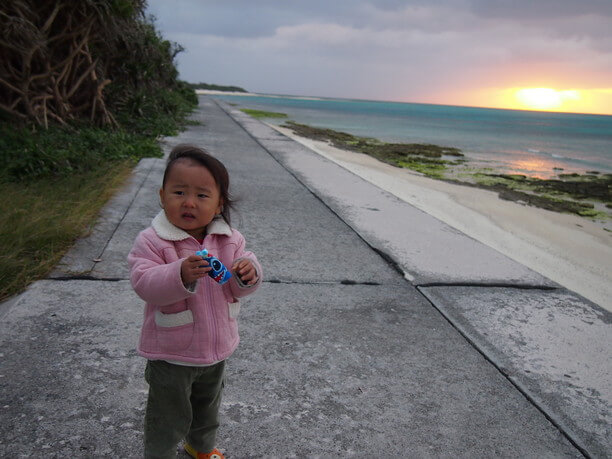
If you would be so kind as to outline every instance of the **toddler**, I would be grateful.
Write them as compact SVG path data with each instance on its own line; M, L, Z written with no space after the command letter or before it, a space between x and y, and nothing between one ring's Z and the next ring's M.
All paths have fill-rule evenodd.
M151 226L138 235L128 257L132 287L146 303L143 323L138 349L139 353L148 359L144 377L149 385L144 434L146 458L168 458L176 456L176 446L183 438L185 451L195 458L224 458L215 446L221 395L224 383L225 360L236 350L239 340L236 318L240 308L238 299L254 292L261 285L262 271L255 255L245 249L245 239L238 231L230 227L229 175L224 165L202 149L188 145L178 145L169 155L160 193L161 212L153 219ZM207 274L212 269L203 258L194 253L205 248L230 269L233 276L221 286Z

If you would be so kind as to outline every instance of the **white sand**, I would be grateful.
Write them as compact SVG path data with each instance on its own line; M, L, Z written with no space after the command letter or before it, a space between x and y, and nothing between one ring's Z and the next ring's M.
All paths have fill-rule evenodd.
M258 96L259 94L252 93L248 92L239 92L229 91L211 90L201 89L197 89L195 90L196 94L207 95L228 95L251 96Z
M385 164L367 155L346 151L330 146L327 142L317 141L297 136L287 129L269 125L368 181L440 220L571 290L576 292L612 312L612 234L593 222L577 216L558 213L499 199L497 193L481 189L447 183L425 177L415 172Z

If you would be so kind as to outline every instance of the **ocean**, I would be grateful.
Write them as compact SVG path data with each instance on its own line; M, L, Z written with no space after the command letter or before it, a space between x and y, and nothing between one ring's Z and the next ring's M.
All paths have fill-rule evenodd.
M577 173L582 174L589 172L612 173L612 116L528 111L393 102L266 95L223 95L215 97L245 108L286 113L289 119L299 123L346 132L359 136L377 138L386 142L428 143L459 148L475 167L490 167L502 173L524 174L532 177L553 178L559 174ZM282 124L286 119L267 119L270 123Z

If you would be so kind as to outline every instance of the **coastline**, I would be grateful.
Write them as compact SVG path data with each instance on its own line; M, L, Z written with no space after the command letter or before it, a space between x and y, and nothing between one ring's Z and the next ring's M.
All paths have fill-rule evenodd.
M196 89L195 92L199 95L227 95L250 96L258 96L258 94L247 92L224 91L218 90L200 89Z
M337 148L323 141L314 140L296 135L289 129L266 123L271 127L397 197L537 272L592 301L605 309L612 311L612 233L585 218L546 210L500 199L495 192L477 188L458 185L426 177L411 170L395 167L363 154Z

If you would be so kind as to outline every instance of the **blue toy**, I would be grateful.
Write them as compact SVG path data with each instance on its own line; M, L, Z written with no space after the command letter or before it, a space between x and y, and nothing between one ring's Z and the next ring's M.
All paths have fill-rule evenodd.
M195 254L202 257L206 261L207 261L212 269L208 273L208 275L221 285L228 281L232 277L231 273L219 259L209 254L207 249L204 249L195 253Z

